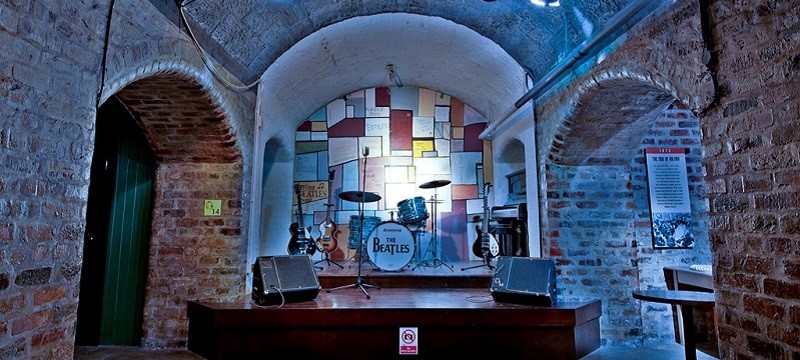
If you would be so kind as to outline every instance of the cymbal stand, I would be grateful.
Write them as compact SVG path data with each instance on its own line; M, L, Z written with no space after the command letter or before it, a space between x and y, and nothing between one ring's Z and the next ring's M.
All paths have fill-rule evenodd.
M411 269L413 270L420 266L433 267L445 266L454 272L453 267L447 264L437 257L437 218L438 212L437 208L438 198L438 191L434 187L434 194L432 198L433 221L432 226L432 235L426 252L431 252L432 256L431 260L422 261L413 268Z
M369 294L366 290L366 288L375 288L380 289L380 287L375 285L371 285L363 282L363 279L361 275L362 270L363 258L362 250L364 246L363 232L364 224L364 200L363 198L357 203L359 204L358 208L360 224L359 230L358 263L358 269L356 283L325 290L328 293L335 290L354 287L359 289L367 299L371 298ZM365 188L367 160L367 156L369 152L368 148L365 148L363 153L364 157L364 167L362 179L362 195Z

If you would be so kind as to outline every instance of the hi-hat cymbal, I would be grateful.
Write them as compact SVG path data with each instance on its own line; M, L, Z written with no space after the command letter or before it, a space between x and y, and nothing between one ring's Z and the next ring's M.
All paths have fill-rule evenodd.
M376 193L357 191L347 191L339 194L338 196L342 199L347 201L356 202L366 203L378 201L382 198Z
M447 185L451 183L451 181L449 180L433 180L419 185L419 188L425 189L442 187Z

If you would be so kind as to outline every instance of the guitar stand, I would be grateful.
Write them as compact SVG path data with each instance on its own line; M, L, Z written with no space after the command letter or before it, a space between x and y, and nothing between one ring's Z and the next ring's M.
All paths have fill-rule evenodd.
M495 266L491 265L491 258L487 256L484 256L484 263L478 265L467 267L461 268L462 272L463 271L476 268L483 267L485 266L491 270L495 269Z
M328 252L323 252L323 258L314 262L314 266L315 265L322 262L326 262L329 267L332 264L337 266L341 269L343 269L343 266L335 261L331 260ZM319 268L320 270L323 268Z

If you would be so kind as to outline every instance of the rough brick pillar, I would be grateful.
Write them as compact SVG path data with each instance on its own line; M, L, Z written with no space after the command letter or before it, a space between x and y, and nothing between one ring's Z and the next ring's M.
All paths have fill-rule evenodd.
M603 304L603 315L601 319L601 339L607 345L635 344L638 340L631 340L631 336L640 334L639 308L631 298L630 291L638 286L638 274L635 266L636 250L630 246L635 237L633 203L629 171L626 166L561 166L549 163L547 173L548 218L551 243L549 256L555 259L557 268L559 299L573 299L600 298Z
M715 263L716 317L724 359L800 359L800 54L800 1L786 1L712 2L710 6L714 48L719 56L718 75L721 94L719 104L701 118L710 206L710 230Z
M157 171L155 195L147 288L143 317L143 346L156 348L163 347L185 347L188 334L188 320L186 312L186 304L188 300L232 301L245 293L246 253L246 240L242 238L240 219L242 191L240 185L241 164L207 164L160 164ZM220 216L204 216L204 203L205 199L219 199L223 201Z

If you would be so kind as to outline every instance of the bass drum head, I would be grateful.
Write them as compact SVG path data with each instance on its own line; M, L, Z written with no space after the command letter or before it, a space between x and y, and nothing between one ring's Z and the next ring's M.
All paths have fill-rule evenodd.
M405 226L397 222L391 221L387 221L376 226L372 231L366 244L367 252L371 261L380 269L386 271L397 271L401 269L409 263L413 256L415 251L415 245L413 236L410 230Z

